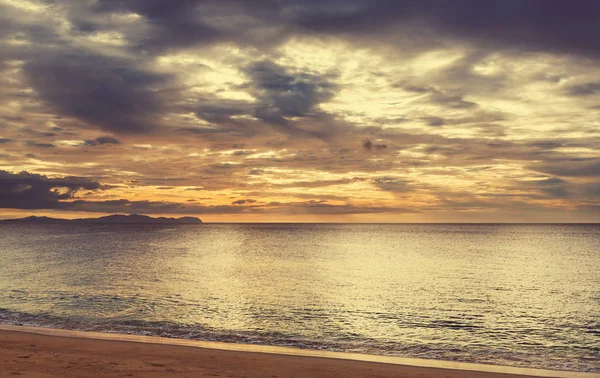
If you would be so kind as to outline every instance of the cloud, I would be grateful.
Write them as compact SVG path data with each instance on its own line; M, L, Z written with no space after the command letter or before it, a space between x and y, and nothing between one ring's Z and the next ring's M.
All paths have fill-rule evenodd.
M433 46L440 41L438 36L475 43L490 48L505 48L577 54L598 57L600 53L596 40L600 33L600 4L594 0L577 0L569 3L559 0L512 0L490 3L473 0L454 2L439 0L412 1L408 0L380 0L368 1L357 0L347 3L308 2L306 6L295 7L294 18L297 26L309 31L321 34L348 35L360 38L399 40L403 31L423 46ZM335 4L330 11L326 11L327 4Z
M243 44L263 45L270 41L277 41L286 36L282 33L284 26L277 28L280 9L277 1L269 0L254 0L250 1L242 0L185 0L167 4L160 0L126 0L122 1L98 0L91 10L97 14L104 16L112 14L135 14L141 17L143 25L143 35L135 39L134 46L138 49L156 52L184 47L204 45L226 41L232 41ZM102 28L103 24L88 24L91 31Z
M216 103L210 102L212 101L201 100L201 104L195 114L199 118L208 122L219 125L221 127L230 125L234 127L241 125L241 122L235 120L231 117L243 115L250 115L253 109L253 105L249 103L240 101L214 100ZM231 131L226 129L198 128L189 128L187 131L198 133L217 133L228 132Z
M101 0L95 3L93 10L100 14L123 13L132 13L142 16L147 25L146 34L138 43L138 48L151 49L163 49L178 46L184 46L202 42L207 43L216 41L220 35L219 30L201 21L198 7L202 2L194 1L183 1L171 4L153 0L129 0L121 1ZM87 24L87 28L93 31L102 27L102 25Z
M88 146L109 145L117 145L122 143L118 140L112 137L108 136L102 136L97 138L88 140L85 141L85 145Z
M28 141L27 140L26 145L30 147L47 148L54 148L55 146L54 144L48 143L36 142L32 141Z
M327 180L300 181L295 181L283 184L275 183L269 185L270 187L275 188L320 188L324 187L345 185L360 182L365 181L365 179L360 177L354 177L352 178L347 178Z
M183 214L196 215L231 214L268 214L291 215L307 214L312 215L335 215L358 214L397 213L414 213L415 209L402 208L358 206L354 205L335 205L315 200L283 203L279 202L272 202L267 204L243 206L245 204L222 205L206 206L189 202L181 203L158 201L133 201L122 199L120 200L98 201L89 201L77 200L69 203L67 209L71 211L99 212L104 213L145 214Z
M543 172L561 177L600 177L600 159L596 158L576 158L574 159L569 159L543 162L539 164L533 164L528 167L531 169L539 172Z
M158 127L160 114L165 105L155 90L167 81L167 76L127 66L127 62L101 56L81 55L74 56L59 55L31 61L24 65L24 70L28 83L35 88L41 98L56 110L60 114L74 117L94 127L116 133L146 133Z
M397 193L405 193L414 189L410 186L411 182L410 180L405 180L392 177L382 177L373 180L373 184L378 188L382 190Z
M401 88L409 92L421 95L426 95L422 101L447 108L452 109L472 109L478 107L478 104L474 102L465 100L464 97L465 95L461 93L447 93L434 87L422 86L403 81L394 84L394 87ZM452 68L455 70L464 70L465 68L458 66ZM461 76L468 75L468 73L461 73ZM455 71L452 76L456 75ZM466 68L468 71L470 66Z
M422 119L430 126L435 127L439 127L445 125L446 121L442 118L438 117L423 117Z
M55 202L48 193L45 206L82 211L181 212L219 214L307 214L312 213L366 214L397 210L499 209L502 197L513 199L505 205L516 209L528 200L571 210L598 200L592 187L599 177L597 147L599 140L596 103L600 28L597 1L511 0L489 4L480 1L408 0L304 0L184 0L167 4L159 0L87 1L63 0L59 5L40 1L38 9L13 5L18 2L0 2L0 95L0 168L12 171L29 170L75 177L94 177L108 184L100 194L88 195L81 190ZM49 188L64 196L69 188ZM256 203L240 202L251 196ZM167 201L148 200L169 196ZM66 148L83 144L87 148Z
M479 106L475 103L470 101L465 100L462 95L451 95L435 90L430 94L429 100L431 103L453 109L471 109Z
M85 178L75 177L49 178L47 176L25 172L15 173L0 170L0 208L25 209L63 209L69 206L69 203L64 201L72 199L79 190L97 190L101 189L101 185L97 182Z
M335 94L337 86L331 83L326 77L306 72L291 72L285 67L270 61L261 61L247 66L244 71L251 81L244 86L259 100L253 111L253 116L292 134L306 134L318 137L323 137L327 134L327 130L310 131L299 128L292 119L306 119L313 121L327 116L318 107L320 103L330 100Z
M562 198L569 197L569 192L567 188L567 182L562 179L553 177L529 183L529 184L540 189L544 194L550 198Z
M574 85L568 88L568 94L572 96L587 96L595 94L600 92L600 82L589 82L581 84L577 85Z
M338 88L332 81L336 76L312 73L305 69L292 69L269 60L262 59L241 67L241 72L247 80L245 83L236 85L232 89L248 93L254 100L243 100L223 99L210 94L198 99L198 104L193 110L198 119L211 123L211 127L202 126L186 127L179 130L214 140L236 137L259 137L268 133L266 126L287 137L314 138L326 140L335 135L343 124L333 115L322 110L319 105L332 99Z
M566 3L561 0L507 0L500 3L486 4L476 0L453 2L441 0L372 0L325 1L273 0L185 0L167 4L160 0L99 0L87 6L75 1L65 1L63 5L68 9L74 32L80 35L92 37L100 33L120 28L124 29L130 47L136 51L158 54L165 51L227 42L267 50L293 37L309 35L342 37L352 40L364 40L382 42L416 48L439 46L440 40L465 41L489 48L505 48L598 56L600 51L596 42L600 29L598 21L600 6L595 0L576 0ZM36 32L32 26L30 33L41 39L53 39L44 28ZM2 26L9 30L15 29L14 21Z
M270 214L355 214L401 212L409 212L414 211L403 208L371 207L348 205L335 205L313 200L308 201L283 203L273 202L262 205L254 205L257 201L253 199L247 199L234 201L231 206L224 205L208 206L198 204L158 201L118 199L114 200L94 201L76 198L77 192L81 190L95 191L109 188L87 178L73 177L51 178L45 176L26 172L12 173L0 170L0 208L32 210L37 209L49 209L53 210L113 213L142 214L235 214L243 212L248 212Z
M379 150L384 150L388 148L389 147L385 144L374 144L371 140L367 140L363 142L363 147L366 151Z
M205 206L198 204L183 203L162 201L153 201L143 200L135 201L123 199L118 200L96 201L75 200L68 204L68 210L73 211L95 212L108 213L143 214L193 214L197 215L208 214L237 214L244 211L245 207L224 205L216 206Z
M19 130L21 133L29 135L34 137L43 138L53 137L57 135L57 133L53 131L42 131L26 127L24 127Z
M251 204L256 202L256 200L250 199L245 199L243 200L238 200L231 203L234 205L238 205Z
M336 215L360 214L403 213L413 213L417 210L403 207L362 206L350 204L340 205L329 204L324 201L315 200L284 203L273 202L268 205L275 206L275 209L254 209L258 212L292 214Z

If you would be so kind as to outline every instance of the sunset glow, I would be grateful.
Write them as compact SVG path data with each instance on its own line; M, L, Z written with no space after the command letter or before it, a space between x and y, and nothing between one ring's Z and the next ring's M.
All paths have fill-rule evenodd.
M142 1L0 1L0 219L36 214L68 218L90 217L110 213L199 216L204 222L592 222L600 220L600 66L598 62L598 21L582 14L598 14L592 10L564 11L567 2L549 1L542 14L528 2L428 2L350 1L252 1L152 2Z

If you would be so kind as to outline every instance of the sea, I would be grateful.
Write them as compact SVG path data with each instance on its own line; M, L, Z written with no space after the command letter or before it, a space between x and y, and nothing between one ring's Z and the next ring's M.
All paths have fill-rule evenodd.
M108 225L76 224L54 225L0 224L0 323L70 329L312 349L562 370L600 372L600 224L245 224L159 225Z

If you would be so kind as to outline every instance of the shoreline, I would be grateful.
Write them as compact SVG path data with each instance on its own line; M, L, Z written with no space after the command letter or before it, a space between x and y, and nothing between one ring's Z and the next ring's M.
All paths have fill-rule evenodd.
M336 372L347 376L348 372L338 370L349 369L357 377L370 372L377 376L391 376L399 374L410 376L437 377L443 372L445 376L476 377L494 376L507 377L600 378L600 373L574 372L502 366L470 363L337 352L293 348L287 347L228 343L110 333L92 332L0 324L0 338L3 342L0 348L5 348L8 344L13 345L17 354L26 352L27 347L26 342L43 339L48 344L39 351L48 354L52 349L57 353L65 353L61 347L67 345L66 352L75 345L77 353L82 353L82 346L98 348L104 357L110 357L110 350L117 346L124 349L143 350L141 354L149 353L168 358L174 358L183 354L192 354L199 357L217 354L229 362L243 360L252 360L253 364L245 365L236 369L225 376L248 376L248 370L254 370L256 365L263 368L262 375L269 371L277 376L288 376L286 372L277 372L288 366L299 376L314 376L314 367L318 365L330 375ZM9 362L0 360L0 371L12 370ZM131 362L139 360L135 352L130 350ZM65 375L63 370L54 366L56 376ZM153 353L166 348L170 350L165 353ZM98 354L91 354L90 358L97 360ZM44 371L54 369L50 366L45 366ZM198 368L208 369L209 365L203 365ZM140 372L141 376L148 376L147 372ZM217 372L205 376L219 376ZM177 363L173 366L181 367L181 363ZM173 372L163 371L171 376ZM312 370L310 374L305 369ZM212 366L218 370L219 366Z

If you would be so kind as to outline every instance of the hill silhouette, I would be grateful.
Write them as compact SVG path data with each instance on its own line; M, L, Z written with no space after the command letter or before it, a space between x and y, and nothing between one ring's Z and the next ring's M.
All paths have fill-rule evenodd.
M73 223L106 224L201 224L202 222L198 217L185 217L177 218L159 217L155 218L144 215L132 214L134 215L126 215L117 214L96 218L65 219L59 218L54 218L42 216L41 217L33 216L23 218L2 220L2 222L15 223L40 224L52 224Z

